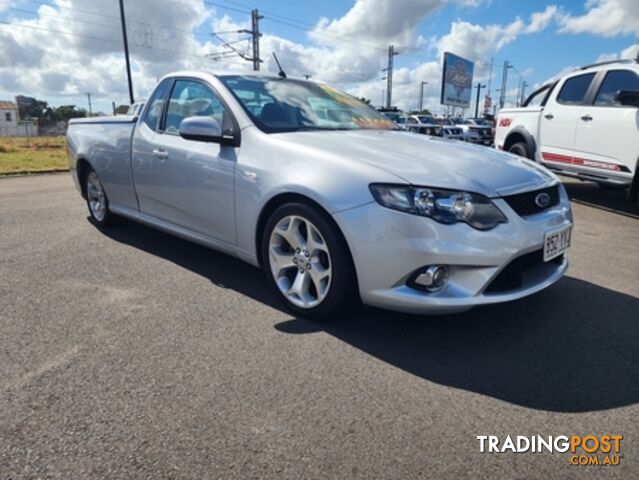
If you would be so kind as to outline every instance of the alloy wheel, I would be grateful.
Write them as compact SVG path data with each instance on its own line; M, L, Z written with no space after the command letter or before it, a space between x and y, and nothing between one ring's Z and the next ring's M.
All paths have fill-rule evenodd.
M87 177L87 198L91 212L97 221L101 222L105 219L106 213L106 197L100 181L96 173L92 171Z
M322 302L328 294L332 278L332 269L330 252L326 242L318 228L310 221L300 216L290 215L279 220L273 229L269 241L268 251L271 272L278 288L288 301L301 308L312 308Z

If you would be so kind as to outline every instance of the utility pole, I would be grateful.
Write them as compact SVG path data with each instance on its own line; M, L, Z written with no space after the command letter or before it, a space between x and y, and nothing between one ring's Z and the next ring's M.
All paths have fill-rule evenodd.
M480 95L481 89L486 87L486 85L481 85L481 83L479 81L476 86L477 90L476 104L475 111L475 118L478 118L478 111Z
M251 20L252 28L250 32L249 32L252 36L252 53L253 71L260 71L260 65L261 61L260 56L260 51L259 40L262 35L259 30L259 20L265 17L259 15L258 9L254 9L251 13Z
M394 45L390 45L388 52L388 64L386 70L387 74L386 78L387 82L386 95L386 107L390 109L392 104L392 88L393 70L394 56L399 53L394 51Z
M499 103L500 109L504 107L506 96L506 91L508 71L511 67L507 59L504 63L502 77L502 82L500 94L500 98Z
M424 88L424 86L429 83L421 80L420 88L420 94L419 109L420 113L423 109Z
M491 56L490 66L489 77L487 85L487 94L490 98L491 94L492 79L493 71L493 64L494 60Z
M119 0L121 22L123 38L125 58L126 62L126 67L128 83L128 87L130 100L130 104L135 103L133 89L131 73L129 54L128 41L126 28L126 24L123 0Z
M89 116L92 116L92 110L91 95L93 95L89 92L86 92L87 98L88 98Z

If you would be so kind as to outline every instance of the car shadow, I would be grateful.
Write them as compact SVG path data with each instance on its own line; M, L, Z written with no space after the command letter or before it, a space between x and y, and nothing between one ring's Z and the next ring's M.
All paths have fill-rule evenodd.
M563 183L572 202L577 203L639 219L639 202L635 202L629 201L627 197L629 191L625 190L617 190L605 189L594 183L590 182L583 182L570 180Z
M363 307L322 322L293 317L274 326L278 331L293 335L325 332L385 362L428 381L481 394L533 409L561 412L582 412L609 409L639 402L639 299L571 277L565 277L554 286L536 295L515 302L478 308L463 314L440 316L414 316ZM127 222L121 228L102 230L111 238L172 262L208 279L216 285L233 290L284 312L279 301L270 291L261 271L239 260L132 222Z

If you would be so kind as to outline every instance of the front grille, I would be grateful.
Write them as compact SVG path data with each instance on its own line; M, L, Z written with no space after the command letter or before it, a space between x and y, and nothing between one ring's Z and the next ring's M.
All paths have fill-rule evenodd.
M536 214L541 212L558 204L559 202L559 186L555 184L555 186L530 192L527 192L503 197L504 199L516 213L522 216L526 216ZM542 207L538 205L535 200L538 195L546 192L550 198L548 204Z
M486 289L484 293L501 293L519 289L522 285L522 277L524 273L538 265L543 264L543 251L542 249L526 254L516 258L507 265L493 280ZM563 254L549 261L549 263L560 265L563 261Z

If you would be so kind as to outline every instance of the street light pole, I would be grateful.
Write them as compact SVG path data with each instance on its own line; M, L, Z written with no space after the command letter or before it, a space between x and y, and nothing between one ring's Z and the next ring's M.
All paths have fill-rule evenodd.
M120 14L122 31L123 37L124 49L126 64L126 70L127 74L129 95L131 104L135 103L134 98L129 55L128 40L126 26L125 14L124 9L123 0L119 0Z
M423 109L423 104L424 90L424 86L428 84L428 82L422 81L421 80L420 89L420 94L419 109L420 113Z
M480 84L482 83L478 82L476 87L477 89L476 105L475 112L475 118L478 118L478 111L479 101L481 89L486 87L486 85L482 85Z

